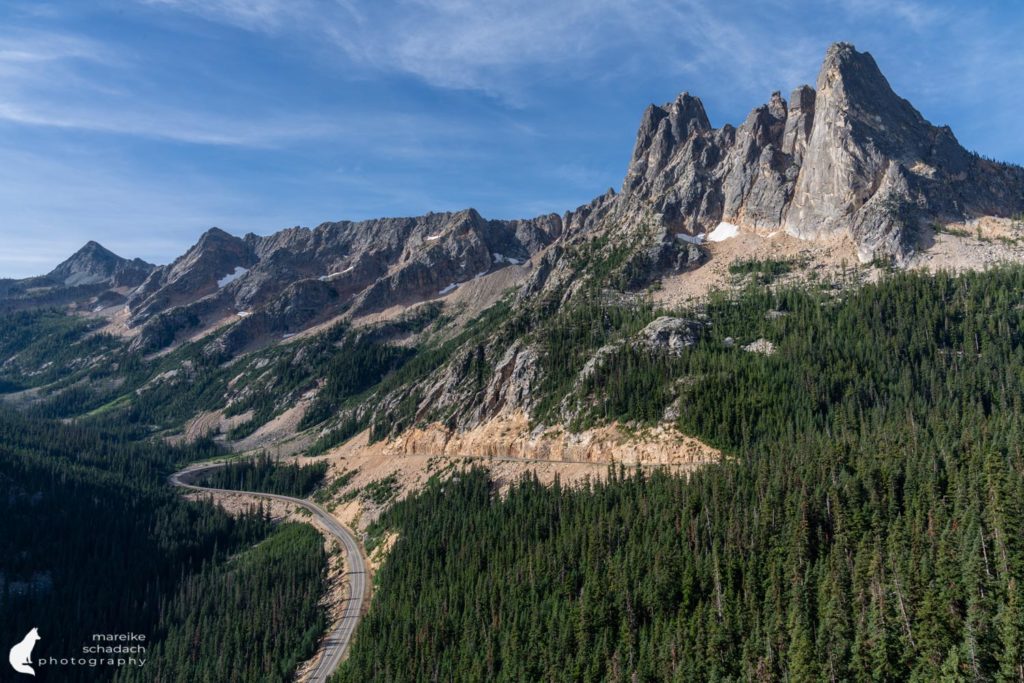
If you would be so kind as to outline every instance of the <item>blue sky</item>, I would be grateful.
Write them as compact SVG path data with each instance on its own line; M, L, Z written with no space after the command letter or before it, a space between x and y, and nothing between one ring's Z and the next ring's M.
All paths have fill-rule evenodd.
M592 0L583 3L560 0L105 0L58 2L6 0L0 6L0 276L44 273L90 238L121 254L161 263L175 258L212 224L239 234L338 220L475 207L488 217L513 218L572 208L621 183L642 111L649 102L666 102L684 89L701 97L715 126L739 122L772 92L813 81L828 43L845 39L872 53L898 93L909 99L934 123L951 125L963 144L988 156L1024 164L1024 39L1024 3L908 0Z

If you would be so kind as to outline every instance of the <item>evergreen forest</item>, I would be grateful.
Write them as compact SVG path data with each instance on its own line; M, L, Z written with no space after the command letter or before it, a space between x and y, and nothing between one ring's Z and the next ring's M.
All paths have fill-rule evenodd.
M484 470L471 470L397 503L372 532L400 535L378 577L374 601L336 681L642 681L813 680L1024 681L1024 268L958 276L898 274L854 291L751 288L741 294L714 296L703 311L709 325L697 345L676 357L622 345L591 377L581 423L614 418L640 425L658 420L677 399L679 428L723 449L723 462L690 474L614 470L583 488L544 487L527 477L501 496ZM563 380L576 374L584 348L600 344L609 329L642 325L652 312L580 307L546 327L550 391L572 395ZM744 351L738 343L762 336L776 343L773 355Z
M41 637L33 652L33 658L78 656L96 633L137 633L146 635L149 661L140 671L119 670L125 680L226 681L210 671L238 670L241 681L287 680L296 663L311 655L326 618L318 605L327 564L320 535L308 525L275 529L266 511L257 506L235 518L207 502L190 502L165 483L167 475L182 464L218 453L208 441L177 449L158 441L138 440L133 432L114 432L84 424L67 424L0 410L0 642L14 644L36 627ZM69 666L37 672L41 680L82 681L111 680L118 671L115 667ZM281 627L283 623L304 625L299 629ZM197 636L201 645L190 645Z

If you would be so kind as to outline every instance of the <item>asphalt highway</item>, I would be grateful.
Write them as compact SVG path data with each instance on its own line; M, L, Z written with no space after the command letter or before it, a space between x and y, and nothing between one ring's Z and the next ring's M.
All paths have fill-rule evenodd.
M330 533L338 539L344 549L347 575L351 587L345 602L343 616L327 637L322 654L308 680L312 683L325 683L338 666L346 653L363 611L364 604L368 597L367 571L363 555L358 542L351 532L332 515L317 504L309 500L262 492L242 491L203 487L190 483L190 479L200 472L224 466L223 462L189 467L172 475L169 479L173 485L193 490L226 493L243 493L248 495L290 503L304 508L314 515Z

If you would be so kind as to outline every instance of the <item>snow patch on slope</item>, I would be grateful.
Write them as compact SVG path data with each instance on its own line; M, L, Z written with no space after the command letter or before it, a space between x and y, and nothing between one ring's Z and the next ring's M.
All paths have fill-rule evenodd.
M492 258L495 263L502 264L518 265L522 263L522 259L506 256L500 253L496 253L492 253Z
M726 222L720 222L716 228L712 232L708 234L707 239L713 242L720 242L735 237L739 234L739 229L736 225Z
M343 270L318 277L319 281L328 281L341 276L350 272L354 270L354 266L349 266Z
M217 281L218 288L222 288L234 281L240 278L250 271L247 269L237 265L232 272Z

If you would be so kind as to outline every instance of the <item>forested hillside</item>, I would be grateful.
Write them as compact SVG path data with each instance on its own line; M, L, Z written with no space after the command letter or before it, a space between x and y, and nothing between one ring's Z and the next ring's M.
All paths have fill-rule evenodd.
M222 597L228 577L252 602L222 602L214 618L207 612L191 615L202 622L204 642L221 643L221 655L263 667L268 657L289 666L310 653L309 629L322 629L322 616L315 604L322 590L321 576L325 566L320 535L311 530L276 532L245 560L229 560L231 556L266 538L273 531L268 516L257 507L236 519L210 504L187 501L166 484L166 475L179 464L215 453L207 443L179 450L158 442L135 441L131 432L109 432L92 427L31 419L0 409L0 615L0 642L16 643L34 626L43 636L34 656L66 656L78 653L94 633L142 633L163 652L160 664L164 671L189 671L198 653L172 649L189 623L183 614L182 597L201 585ZM90 681L111 679L112 668L65 667L47 680ZM309 626L284 630L276 620L287 614ZM251 638L232 640L235 624L245 620ZM267 574L264 565L283 556L288 558L274 569L289 576ZM141 680L154 680L151 666L140 671ZM294 590L282 591L289 581L296 582ZM173 680L201 680L190 675ZM258 675L244 680L266 680Z
M289 523L276 528L264 542L217 566L204 566L200 572L189 577L165 606L158 628L158 645L150 652L151 666L147 669L123 669L116 681L160 681L184 683L227 680L273 682L290 682L298 665L311 655L326 626L325 614L318 602L327 565L322 536L310 525Z
M956 277L899 274L855 291L750 290L738 297L718 297L702 311L712 323L696 346L675 358L625 346L607 357L583 392L591 399L584 420L633 419L642 423L663 414L676 390L681 392L678 426L724 449L729 459L689 477L619 473L586 489L545 488L525 480L500 500L480 470L401 502L380 520L376 534L389 527L400 532L339 681L484 680L922 680L1024 680L1024 453L1024 269L1016 267ZM551 348L550 367L573 366L574 345ZM760 337L774 341L775 354L744 351L739 343Z
M233 462L203 474L196 483L206 487L250 491L259 491L303 498L308 496L323 482L327 469L327 463L323 462L307 465L275 463L265 452L253 460Z

